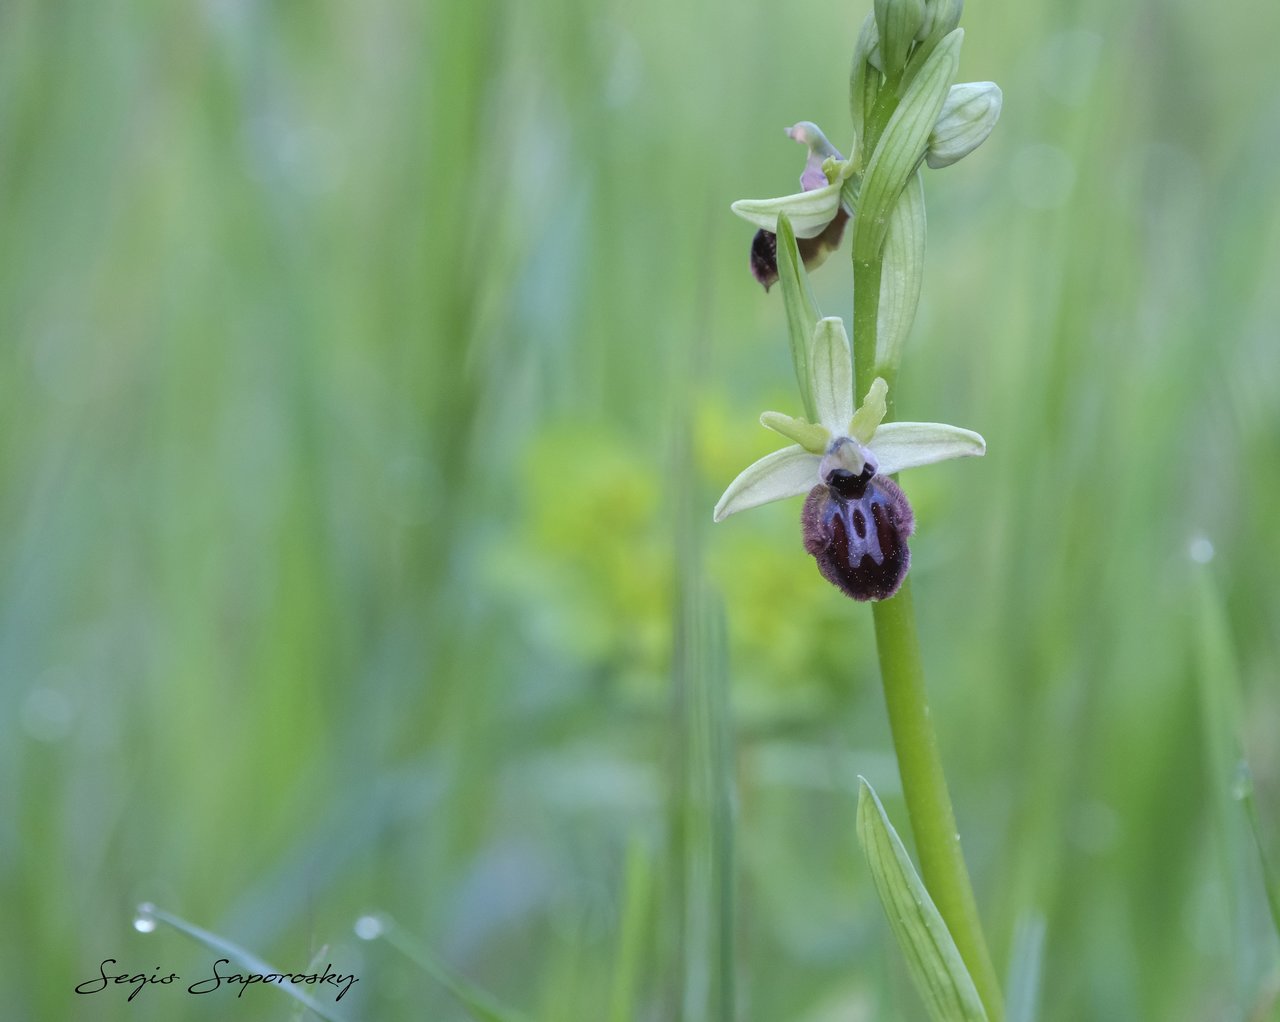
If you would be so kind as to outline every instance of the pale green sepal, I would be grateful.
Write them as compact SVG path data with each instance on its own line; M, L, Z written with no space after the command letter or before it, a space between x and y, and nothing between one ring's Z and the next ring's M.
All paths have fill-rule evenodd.
M774 452L755 462L741 473L729 486L714 509L713 520L719 522L729 515L774 501L806 493L818 483L818 468L821 458L796 444Z
M869 444L887 412L886 396L888 387L886 381L880 377L875 377L862 403L852 418L849 429L849 435L864 446Z
M922 287L926 238L926 219L924 197L920 174L918 169L908 181L891 212L883 249L880 299L878 311L875 363L877 371L894 373L900 363L902 348L914 322Z
M875 0L874 11L879 32L882 69L892 82L899 78L905 67L908 51L925 19L925 0Z
M778 219L776 259L795 371L806 416L813 422L817 416L810 384L809 351L819 313L788 217L784 213Z
M831 439L831 433L823 426L773 411L765 411L760 417L761 424L798 444L810 452L819 455L824 454Z
M945 38L906 91L888 123L867 168L863 181L853 244L855 261L870 262L879 255L888 227L889 213L912 173L925 155L930 133L935 125L958 67L963 30L957 29Z
M823 187L776 198L759 200L746 199L736 201L730 206L733 212L754 225L777 234L778 214L785 214L791 221L794 232L799 239L819 236L835 217L840 204L843 178L852 172L852 164L844 164L837 180Z
M864 138L864 128L867 114L875 102L880 77L878 72L869 65L869 56L878 47L879 37L874 11L866 15L855 45L850 72L850 112L858 139Z
M987 1016L974 984L945 923L916 872L905 849L871 786L861 777L855 830L868 861L879 897L907 963L908 970L933 1022L986 1022Z
M853 368L849 342L842 320L838 317L825 317L815 327L810 355L810 384L814 399L817 420L834 436L843 436L853 415Z
M1002 106L1002 92L994 82L959 83L951 87L938 120L930 136L926 160L930 168L937 169L951 165L970 153L987 139L999 118Z
M892 422L880 425L868 446L878 462L880 474L889 475L908 469L962 457L981 456L986 452L985 440L978 433L951 425L938 423Z

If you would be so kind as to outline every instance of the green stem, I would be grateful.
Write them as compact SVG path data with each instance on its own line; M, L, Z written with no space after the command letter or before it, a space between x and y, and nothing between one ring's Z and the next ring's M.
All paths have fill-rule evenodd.
M872 605L882 682L908 815L920 863L922 879L943 918L970 973L991 1022L1001 1022L1004 1014L1000 987L984 935L969 873L965 863L928 704L909 577L895 597ZM875 366L882 261L879 255L873 261L854 260L853 350L856 400L865 395L877 371L887 379L891 412L897 366Z
M881 286L882 262L878 259L865 262L854 260L853 350L855 379L855 403L861 401L866 394L875 375L875 355L878 321L879 298ZM893 400L895 380L886 377L886 382L889 386L889 401Z
M928 705L909 578L894 598L873 605L875 632L886 703L903 790L923 880L943 918L972 977L991 1022L1000 1022L1004 1014L998 980L987 946L962 849Z

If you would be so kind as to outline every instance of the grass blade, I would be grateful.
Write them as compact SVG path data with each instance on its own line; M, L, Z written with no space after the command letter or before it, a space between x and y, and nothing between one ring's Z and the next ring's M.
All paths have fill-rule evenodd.
M281 970L275 969L262 959L232 942L151 904L144 904L138 908L138 918L142 920L162 922L194 939L216 953L220 954L250 972L265 976L281 974ZM266 985L278 989L328 1022L349 1022L348 1017L332 1008L325 1006L304 992L295 983L271 983Z
M638 977L644 953L644 942L654 884L653 868L647 852L637 841L629 849L626 862L622 907L609 1016L610 1022L625 1022L633 1016Z
M458 974L442 962L419 940L402 927L392 918L384 914L366 918L371 922L368 937L383 939L451 993L478 1022L529 1022L528 1017L503 1003L497 998Z
M1044 918L1037 913L1031 913L1021 919L1015 932L1014 945L1007 983L1006 1022L1034 1022L1037 1017L1046 928Z

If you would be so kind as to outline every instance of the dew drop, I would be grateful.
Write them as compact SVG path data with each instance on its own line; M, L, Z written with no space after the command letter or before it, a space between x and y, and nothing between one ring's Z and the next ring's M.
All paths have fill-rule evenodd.
M363 940L374 940L381 936L384 930L384 925L381 918L375 915L364 915L357 919L354 925L354 931L357 937Z
M1238 801L1243 801L1251 797L1253 793L1253 778L1247 763L1241 761L1237 766L1230 790L1232 798Z
M141 933L151 933L157 928L157 922L154 915L156 907L151 903L142 903L137 908L133 923L135 930Z
M1213 559L1215 552L1213 544L1209 538L1202 533L1198 533L1190 539L1188 547L1188 554L1192 561L1199 564L1207 564Z

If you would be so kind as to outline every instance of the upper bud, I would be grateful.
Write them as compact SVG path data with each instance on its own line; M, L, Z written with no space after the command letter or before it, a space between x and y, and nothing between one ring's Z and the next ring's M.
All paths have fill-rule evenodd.
M963 0L925 0L925 17L916 38L920 43L938 42L958 26L963 8Z
M882 72L895 78L900 75L905 66L910 49L925 20L926 12L925 0L875 0L874 9L875 18L879 32L879 46Z
M937 169L951 165L966 156L984 142L994 128L1002 109L1002 92L994 82L959 83L951 87L929 139L926 161L930 168Z

